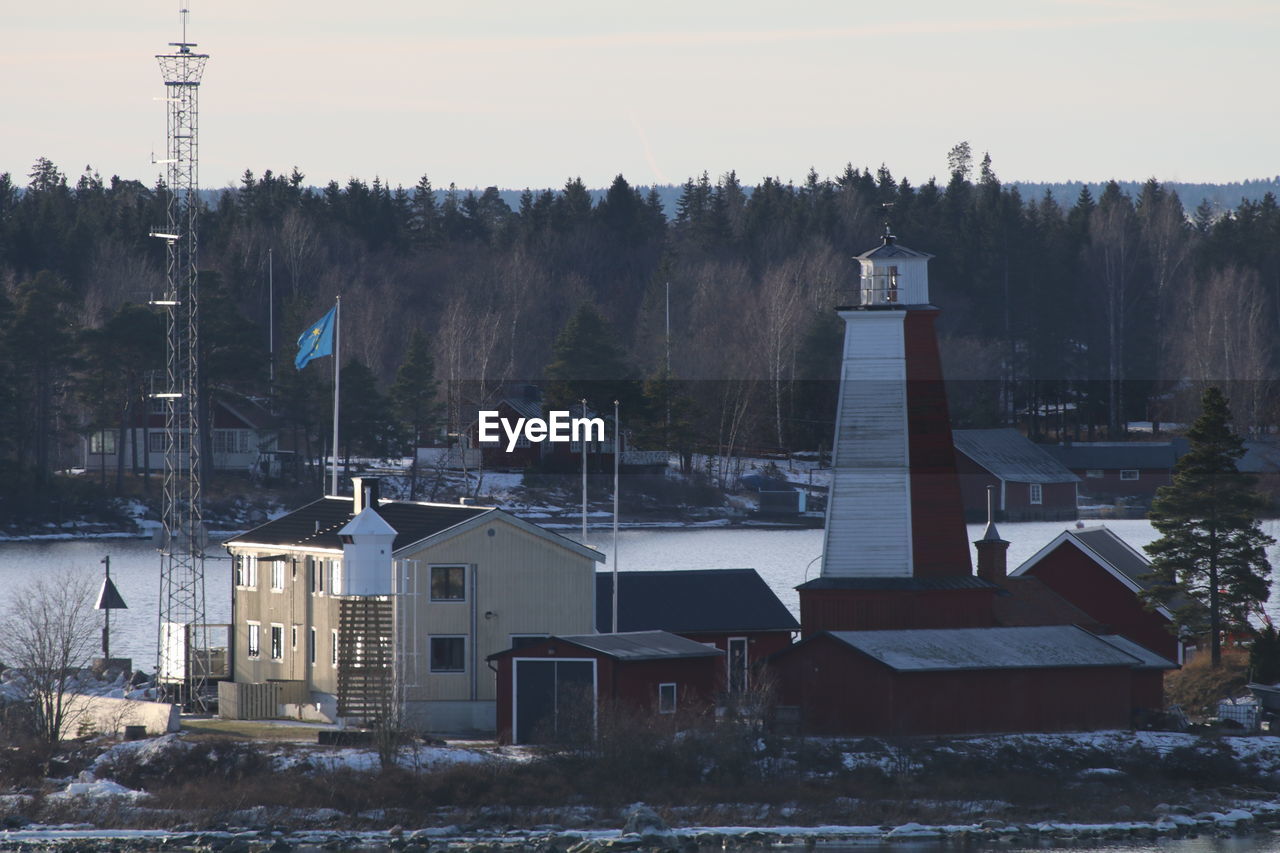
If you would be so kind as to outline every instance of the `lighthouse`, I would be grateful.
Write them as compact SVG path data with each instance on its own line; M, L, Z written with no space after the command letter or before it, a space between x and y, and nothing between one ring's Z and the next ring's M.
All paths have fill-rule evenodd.
M800 586L803 633L825 630L902 629L924 627L977 627L991 624L990 601L995 587L973 576L935 327L938 310L929 299L928 263L932 255L900 245L887 227L881 244L856 257L860 267L860 284L852 303L835 309L846 325L833 452L833 477L828 499L821 576Z

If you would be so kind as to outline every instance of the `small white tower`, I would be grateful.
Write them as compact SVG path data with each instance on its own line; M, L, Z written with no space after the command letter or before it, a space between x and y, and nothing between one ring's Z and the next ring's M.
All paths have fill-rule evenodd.
M390 595L394 592L391 554L397 531L370 506L363 509L339 530L339 536L343 546L343 563L342 582L332 591L336 594L366 596Z

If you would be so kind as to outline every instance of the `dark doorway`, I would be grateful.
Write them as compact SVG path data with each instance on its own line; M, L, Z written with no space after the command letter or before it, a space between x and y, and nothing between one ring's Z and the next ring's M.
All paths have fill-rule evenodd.
M595 660L516 660L515 665L515 743L561 743L590 738L594 730Z

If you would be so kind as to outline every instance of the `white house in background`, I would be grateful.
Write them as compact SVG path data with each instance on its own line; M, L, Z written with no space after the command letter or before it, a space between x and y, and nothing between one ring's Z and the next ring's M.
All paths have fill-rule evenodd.
M259 403L246 397L230 401L219 398L213 402L211 447L213 467L217 470L247 471L258 459L260 453L278 451L279 433L276 419ZM145 415L139 410L122 434L119 427L92 432L82 438L82 467L89 471L117 468L119 450L123 441L123 466L133 471L135 453L138 469L159 472L164 471L165 437L165 404L163 399L152 399Z
M492 733L496 726L496 677L484 661L490 655L539 637L590 633L594 630L595 568L602 554L493 507L381 500L376 478L354 478L355 498L327 496L224 543L234 560L232 678L239 685L288 682L290 694L304 696L308 715L327 720L368 720L395 679L401 708L412 727L438 733Z

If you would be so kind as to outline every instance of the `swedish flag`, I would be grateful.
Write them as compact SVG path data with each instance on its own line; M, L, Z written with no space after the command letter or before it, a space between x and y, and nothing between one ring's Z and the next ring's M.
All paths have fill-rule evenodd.
M333 355L334 329L337 307L331 309L298 338L299 351L295 358L295 367L300 370L306 366L312 359Z

